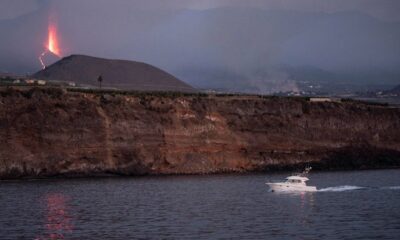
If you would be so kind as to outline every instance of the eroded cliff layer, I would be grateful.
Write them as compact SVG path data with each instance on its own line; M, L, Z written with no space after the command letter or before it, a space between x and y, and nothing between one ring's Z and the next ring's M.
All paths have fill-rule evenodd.
M296 167L308 163L319 169L394 167L400 166L400 109L349 101L343 102L310 102L306 99L247 96L220 96L160 94L133 94L129 95L105 93L96 94L72 92L59 89L36 89L24 90L2 89L0 93L0 178L43 177L62 175L75 176L87 176L109 174L134 175L151 174L187 174L252 171Z

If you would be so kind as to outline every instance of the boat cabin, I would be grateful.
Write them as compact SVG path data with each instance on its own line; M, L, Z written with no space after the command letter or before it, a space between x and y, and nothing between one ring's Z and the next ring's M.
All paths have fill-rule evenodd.
M299 176L291 176L286 178L286 183L295 184L305 184L303 185L307 184L305 182L309 180L308 178Z

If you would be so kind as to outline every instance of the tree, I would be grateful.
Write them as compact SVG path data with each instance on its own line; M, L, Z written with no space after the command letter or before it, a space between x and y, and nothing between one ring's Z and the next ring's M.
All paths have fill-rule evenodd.
M102 75L99 75L98 79L97 80L99 83L99 87L101 90L102 86L102 82L103 80Z

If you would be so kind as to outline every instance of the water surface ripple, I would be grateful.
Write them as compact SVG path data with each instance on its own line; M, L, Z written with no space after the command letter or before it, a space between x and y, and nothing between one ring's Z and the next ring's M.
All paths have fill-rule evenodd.
M238 239L400 239L400 170L312 173L309 185L315 185L320 191L314 193L292 194L269 193L265 181L284 179L287 174L272 174L201 176L83 179L20 181L0 181L0 239Z

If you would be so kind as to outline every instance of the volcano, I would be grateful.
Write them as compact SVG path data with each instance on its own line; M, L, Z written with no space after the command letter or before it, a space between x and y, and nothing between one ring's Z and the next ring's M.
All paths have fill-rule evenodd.
M125 90L156 91L168 91L191 92L195 92L195 89L172 75L158 68L148 64L140 62L124 60L114 60L82 55L71 55L60 60L31 76L37 79L52 80L71 81L82 86L94 87L98 85L97 79L101 74L103 81L102 86L106 88L115 88Z

